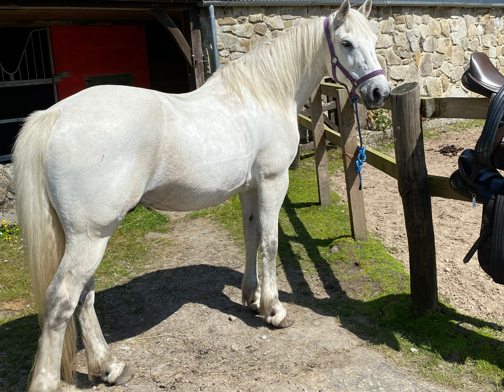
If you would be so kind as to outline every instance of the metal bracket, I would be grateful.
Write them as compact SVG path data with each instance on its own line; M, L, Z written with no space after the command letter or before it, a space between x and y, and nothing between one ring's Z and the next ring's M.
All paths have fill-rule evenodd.
M53 78L55 82L60 82L62 78L70 77L69 76L69 72L60 72L58 75Z

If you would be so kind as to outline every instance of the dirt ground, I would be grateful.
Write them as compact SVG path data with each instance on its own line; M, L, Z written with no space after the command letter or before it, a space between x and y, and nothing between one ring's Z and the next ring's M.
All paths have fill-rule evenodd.
M262 318L242 306L240 287L244 266L243 248L235 245L227 233L208 220L200 219L187 221L172 213L175 227L169 234L151 233L145 238L154 245L152 262L145 273L129 282L97 294L96 308L105 336L114 354L128 363L135 375L126 385L110 387L102 383L87 381L84 350L78 353L78 389L148 392L166 389L185 391L379 391L447 391L418 379L410 372L400 368L351 332L335 318L324 314L316 304L331 296L317 276L299 276L309 284L313 297L302 305L297 305L300 288L292 287L293 280L280 273L278 279L280 298L295 321L294 327L282 330L267 327ZM464 266L462 259L478 235L481 216L481 206L473 210L470 203L432 198L437 255L439 291L458 311L490 321L504 322L504 291L481 271L476 258ZM365 164L364 185L368 230L390 247L395 247L394 257L408 264L407 242L401 203L395 180ZM438 150L447 144L468 148L473 146L481 130L444 133L442 137L425 140L429 174L448 176L456 169L457 158L442 155ZM345 197L343 174L332 177L333 190Z
M433 197L432 204L436 249L438 285L440 295L447 300L460 312L492 322L504 323L504 286L497 284L480 268L476 254L467 265L462 261L468 251L479 236L482 211L482 205L472 208L472 203ZM396 259L401 260L407 265L409 261L407 241L401 198L397 190L397 181L369 165L365 165L363 185L368 230L388 247L394 247L398 250L393 255ZM443 155L439 150L445 146L455 145L464 149L474 147L483 128L472 128L461 132L453 131L446 131L439 137L424 139L428 174L448 177L457 169L458 156ZM346 198L343 173L331 178L333 188L337 193Z
M227 233L208 220L199 219L191 221L179 220L169 234L150 233L146 239L155 243L155 253L164 255L153 260L148 272L126 284L97 294L97 309L103 330L113 352L128 363L136 376L126 385L112 387L87 381L84 351L79 352L79 388L114 391L156 391L165 389L185 391L376 391L400 392L444 390L417 379L383 358L363 341L348 331L333 317L325 316L313 303L329 297L318 277L305 277L316 296L309 306L299 306L289 302L297 297L283 273L278 276L280 298L295 321L294 326L281 330L268 327L260 317L241 305L240 285L244 267L244 255L242 249L234 244Z

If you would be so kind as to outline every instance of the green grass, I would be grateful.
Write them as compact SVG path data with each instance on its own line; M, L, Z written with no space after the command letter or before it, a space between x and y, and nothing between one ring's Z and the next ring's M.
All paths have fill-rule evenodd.
M445 127L449 130L459 132L463 131L469 128L483 127L486 120L482 120L476 119L474 120L469 120L457 122L453 124L448 125Z
M1 256L0 265L0 391L7 390L20 383L25 381L33 362L38 338L40 332L35 312L28 273L22 255L19 238L14 237L10 240L0 239L0 252ZM121 225L111 238L104 257L95 275L97 292L120 284L142 274L150 260L150 243L143 238L150 231L165 232L169 230L170 226L168 217L143 207L138 207L132 212L127 214Z
M368 342L398 363L416 372L421 376L438 384L462 390L494 391L502 389L504 377L504 336L501 326L461 314L441 301L437 312L416 319L413 315L409 293L409 277L403 265L390 256L383 244L371 237L367 243L355 243L351 237L348 209L337 194L332 194L332 204L326 208L317 205L318 198L313 158L310 154L304 154L300 170L291 171L289 190L280 214L279 225L279 247L277 263L279 273L284 272L294 292L291 302L308 307L317 312L337 318L343 326ZM223 205L192 214L192 217L205 217L215 219L234 234L234 238L241 243L243 239L239 200L235 197ZM319 277L330 298L316 299L307 281L314 276ZM329 150L330 172L341 169L338 150ZM338 247L337 251L330 252L333 246ZM419 351L411 352L412 348Z

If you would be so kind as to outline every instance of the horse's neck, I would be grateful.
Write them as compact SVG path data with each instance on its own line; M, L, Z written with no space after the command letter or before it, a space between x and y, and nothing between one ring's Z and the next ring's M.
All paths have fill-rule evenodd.
M323 29L323 23L321 19L318 19L311 22L315 26L314 33L315 37L311 38L316 40L315 53L311 54L310 58L301 58L305 54L300 51L299 61L304 63L305 65L301 70L298 80L298 85L296 90L294 99L297 108L297 112L299 113L321 80L326 74L324 60L328 54L328 50Z

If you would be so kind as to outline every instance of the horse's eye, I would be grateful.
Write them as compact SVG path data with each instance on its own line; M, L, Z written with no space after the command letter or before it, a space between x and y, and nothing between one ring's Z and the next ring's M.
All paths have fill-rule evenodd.
M352 48L353 46L351 42L347 41L342 41L342 46L346 47L347 48Z

